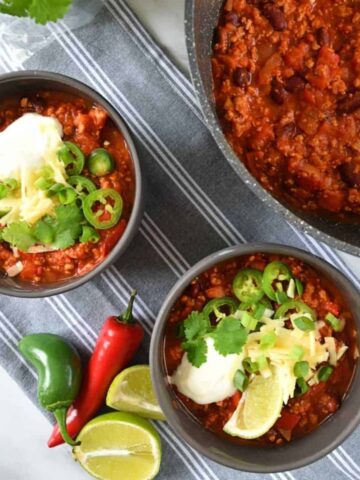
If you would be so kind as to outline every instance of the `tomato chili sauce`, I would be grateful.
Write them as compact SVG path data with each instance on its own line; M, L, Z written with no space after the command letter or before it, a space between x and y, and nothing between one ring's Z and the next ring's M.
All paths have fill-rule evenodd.
M271 193L300 209L329 216L336 220L359 221L360 209L360 159L359 155L360 109L360 14L357 2L349 0L303 0L225 0L215 33L212 63L217 111L226 137L251 174Z
M82 175L91 179L98 188L111 188L120 193L123 200L123 210L121 218L118 224L111 228L97 231L101 237L98 243L78 243L68 249L37 253L14 252L4 243L0 243L0 267L5 270L20 260L23 265L23 270L17 275L18 279L34 283L49 283L59 281L71 277L81 276L95 268L108 254L122 236L126 228L131 214L135 193L135 179L132 161L125 139L103 108L83 98L67 93L55 91L39 91L25 97L8 99L0 103L0 131L2 131L15 120L26 113L33 112L43 115L57 118L63 127L64 141L70 141L79 146L85 155L89 155L92 150L101 147L105 147L115 159L115 169L112 173L100 177L92 176L85 166Z
M194 279L174 305L169 316L164 339L164 358L167 374L171 377L179 365L184 354L178 333L180 324L194 310L200 311L210 299L225 297L234 297L232 283L237 272L243 268L254 268L262 271L270 262L280 261L288 265L293 275L300 279L304 286L303 301L315 311L318 319L323 319L328 312L345 319L345 326L342 332L334 332L329 324L325 324L320 331L322 338L333 335L337 342L341 341L349 347L326 382L320 382L310 387L307 393L290 399L287 405L282 407L281 416L273 428L260 438L253 440L247 440L233 437L223 432L223 428L234 412L242 395L240 391L222 401L205 405L200 405L178 392L176 386L171 385L177 397L187 410L206 428L231 442L261 446L272 445L280 445L309 433L339 409L351 383L358 355L357 336L352 316L339 293L331 282L319 274L312 268L296 258L277 255L257 253L253 255L243 256L218 264Z

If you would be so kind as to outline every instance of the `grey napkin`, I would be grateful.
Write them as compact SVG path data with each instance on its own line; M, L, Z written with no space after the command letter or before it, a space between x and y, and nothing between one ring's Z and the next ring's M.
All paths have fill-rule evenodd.
M275 242L288 244L309 250L327 259L343 270L359 286L359 281L348 269L336 252L295 230L256 197L239 179L222 155L205 125L190 82L159 49L123 0L107 0L91 23L71 31L66 20L47 28L56 40L23 63L13 56L3 41L1 45L0 66L2 72L26 68L55 71L75 77L87 83L103 94L120 112L132 132L147 181L147 198L144 218L139 232L126 254L115 264L93 281L74 291L56 297L39 300L0 298L0 362L36 404L36 382L27 365L18 354L16 344L22 336L31 332L49 331L60 334L76 345L86 358L92 350L98 331L106 316L123 311L133 287L140 291L135 313L146 328L147 334L143 347L134 362L147 362L150 337L157 312L169 289L189 266L208 254L229 245L245 242ZM168 425L156 423L163 440L164 454L159 479L185 479L212 480L266 478L270 476L241 473L220 466L200 456L177 437ZM360 434L359 428L342 446L322 460L306 468L271 476L279 480L360 479L360 469L353 452L359 452Z

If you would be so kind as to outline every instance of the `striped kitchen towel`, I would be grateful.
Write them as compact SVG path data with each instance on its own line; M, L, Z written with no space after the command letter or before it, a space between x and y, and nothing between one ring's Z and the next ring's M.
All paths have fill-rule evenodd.
M33 373L17 351L16 344L22 336L31 332L48 331L60 334L74 343L85 356L91 352L100 326L107 315L116 313L126 305L131 289L136 288L140 293L135 312L147 332L146 341L136 361L147 362L150 338L157 311L170 288L189 266L208 254L226 246L245 242L262 241L284 243L307 249L325 258L342 270L359 286L359 281L335 251L295 230L258 199L238 178L217 147L205 125L191 83L161 50L137 19L124 0L105 0L94 21L72 32L66 20L47 27L56 40L23 63L14 60L5 40L0 41L0 68L2 72L18 69L40 69L60 72L82 80L103 94L122 115L133 134L148 185L145 214L139 232L125 256L93 281L69 293L50 298L36 300L0 298L0 362L21 386L26 394L36 403L36 385ZM360 479L360 467L356 453L360 448L360 433L359 429L339 448L322 460L310 466L296 471L270 475L259 475L237 472L215 464L198 454L178 438L166 423L157 424L164 446L164 459L159 479L229 480L234 479L322 480Z

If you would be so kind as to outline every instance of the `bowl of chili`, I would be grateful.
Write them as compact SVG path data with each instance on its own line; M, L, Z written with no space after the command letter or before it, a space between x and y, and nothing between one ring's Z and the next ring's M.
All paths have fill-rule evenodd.
M117 111L96 91L77 80L55 73L36 71L25 71L0 76L0 227L1 231L0 252L0 294L27 297L41 297L61 293L79 286L94 277L123 254L137 231L143 211L143 192L140 165L135 147L127 127Z
M357 31L352 19L357 13L356 5L344 7L335 5L330 9L328 2L303 2L301 8L295 0L283 2L247 1L225 2L221 0L186 0L186 39L193 83L209 128L225 156L237 174L254 192L263 201L301 230L335 247L356 255L360 254L359 217L358 159L357 142L359 96L357 71L352 65L357 64L355 42L347 41L347 36L356 37Z
M219 463L243 471L269 473L299 468L320 459L342 443L360 423L360 370L358 364L359 348L360 294L345 276L325 261L300 249L272 244L234 246L215 253L198 262L175 285L168 295L159 313L152 337L150 356L153 381L159 402L167 420L181 438L202 454Z

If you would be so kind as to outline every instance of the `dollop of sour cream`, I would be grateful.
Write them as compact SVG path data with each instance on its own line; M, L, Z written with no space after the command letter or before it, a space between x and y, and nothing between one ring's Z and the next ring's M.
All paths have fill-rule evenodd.
M38 170L53 160L62 143L62 136L63 132L61 124L57 119L33 113L28 113L19 118L9 125L5 130L0 133L0 179L13 178L21 182L21 174L23 170L31 171Z
M236 370L241 366L243 354L232 354L224 356L219 354L214 347L214 341L209 336L206 340L208 350L207 355L207 360L198 368L192 365L189 361L186 352L183 356L180 364L170 380L172 384L176 386L179 392L186 396L198 404L206 404L221 401L235 393L236 389L234 385L233 380Z

